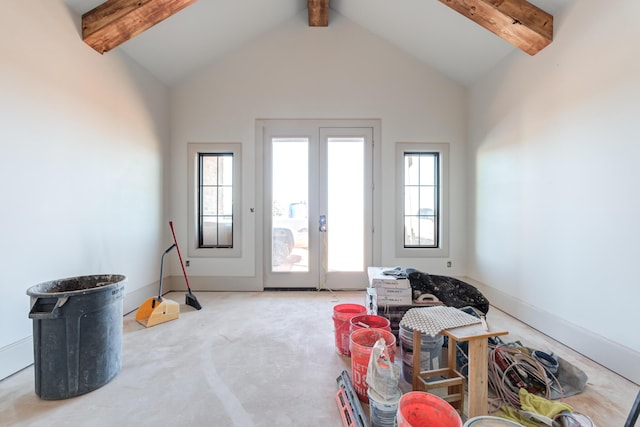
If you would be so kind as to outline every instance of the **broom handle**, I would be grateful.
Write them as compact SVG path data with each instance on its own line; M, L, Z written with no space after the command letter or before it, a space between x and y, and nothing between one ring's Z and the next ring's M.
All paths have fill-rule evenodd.
M179 258L184 276L188 290L190 291L191 290L187 275L183 261L177 241L172 221L169 221L169 223L173 237L176 247Z

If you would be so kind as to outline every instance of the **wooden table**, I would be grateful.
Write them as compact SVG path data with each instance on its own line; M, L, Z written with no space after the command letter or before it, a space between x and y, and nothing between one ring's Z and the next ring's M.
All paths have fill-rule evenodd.
M468 370L468 418L487 415L488 411L488 338L508 334L508 331L489 327L489 331L483 329L482 323L442 330L442 335L449 337L448 348L448 368L444 370L430 371L420 371L420 362L421 336L420 331L414 331L413 350L413 388L416 389L420 377L428 377L448 371L450 379L439 382L451 388L455 386L455 376L462 376L457 369L456 358L457 342L468 341L468 355L469 359ZM463 407L463 396L460 396L459 402ZM464 408L460 407L461 414Z

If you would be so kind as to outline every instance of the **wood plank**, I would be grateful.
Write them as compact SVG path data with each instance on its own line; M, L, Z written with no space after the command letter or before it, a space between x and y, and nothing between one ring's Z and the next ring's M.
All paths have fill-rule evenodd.
M107 52L132 38L195 2L197 0L108 0L82 16L82 34L84 42L100 53Z
M507 335L508 331L496 327L492 327L492 325L488 325L488 330L485 332L481 323L476 323L474 324L447 329L442 331L443 335L447 336L456 341L466 341L471 339L484 338Z
M308 14L309 26L314 27L324 27L328 26L329 8L329 0L308 0Z
M468 353L470 363L468 367L468 388L469 392L468 405L468 417L471 418L479 416L484 416L488 414L488 363L487 356L488 344L487 339L471 339L468 343Z
M438 0L442 3L455 10L530 55L534 55L552 42L553 38L553 16L525 0Z

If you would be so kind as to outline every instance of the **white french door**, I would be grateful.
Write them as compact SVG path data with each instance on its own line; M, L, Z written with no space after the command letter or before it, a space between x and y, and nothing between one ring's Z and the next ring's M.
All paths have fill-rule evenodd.
M363 289L367 283L366 270L373 260L373 127L331 127L322 125L331 123L312 121L266 121L263 144L264 164L264 205L265 219L264 276L266 288L302 288Z

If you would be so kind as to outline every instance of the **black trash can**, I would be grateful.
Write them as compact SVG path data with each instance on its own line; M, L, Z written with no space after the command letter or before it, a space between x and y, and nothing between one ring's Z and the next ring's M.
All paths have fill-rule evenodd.
M122 275L93 275L74 277L42 283L29 288L26 293L31 297L29 316L33 321L34 362L35 374L35 392L41 398L47 400L65 399L90 392L106 384L119 373L121 366L124 284L126 278Z

